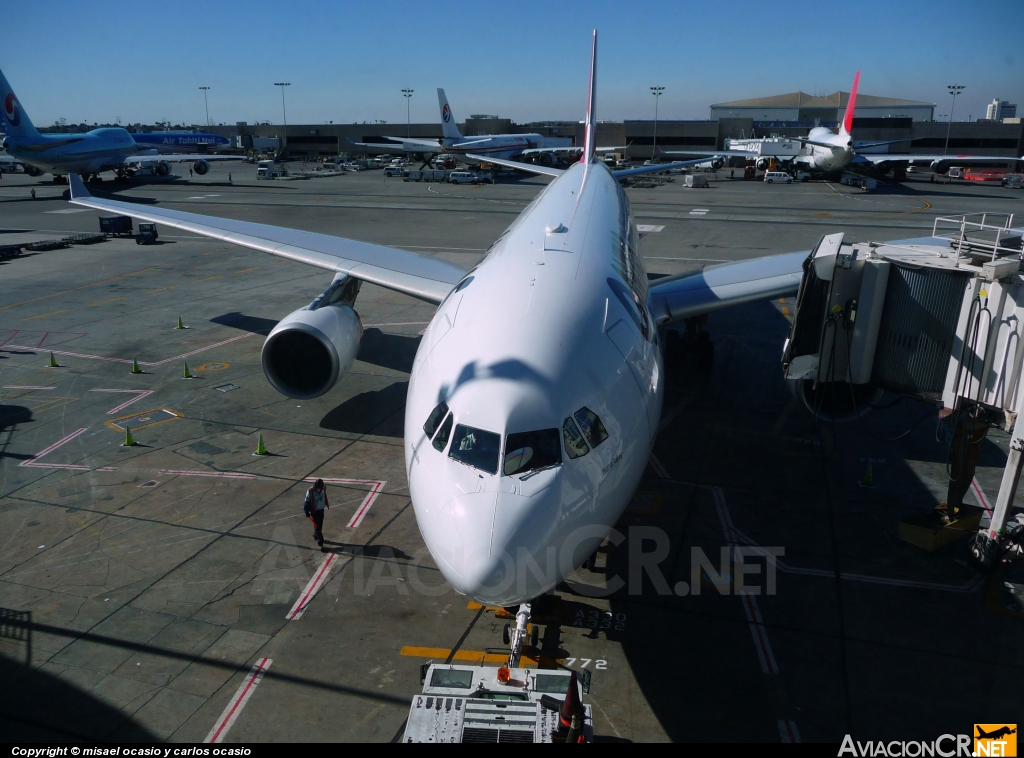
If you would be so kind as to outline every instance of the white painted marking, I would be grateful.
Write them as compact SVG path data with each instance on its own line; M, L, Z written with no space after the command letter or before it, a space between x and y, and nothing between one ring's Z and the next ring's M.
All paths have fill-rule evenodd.
M75 208L71 209L67 209L50 211L46 211L46 213L53 214L70 214L90 211L91 209L86 208Z
M638 232L643 233L657 233L662 231L666 227L663 225L637 225Z
M709 209L703 208L693 208L689 213L689 215L706 215L709 211Z
M286 620L299 620L317 592L325 583L337 554L332 553L327 556L306 586L286 616Z
M5 385L2 389L9 389L32 390L55 390L57 387L47 386L32 386L10 385Z
M106 389L94 388L89 391L96 392L125 393L135 394L137 396L108 411L106 415L111 415L121 410L154 392L153 390L139 390L117 389Z
M204 743L221 743L239 715L272 663L272 659L264 657L255 664L217 721L204 740Z
M200 471L178 470L158 470L162 474L181 476L216 477L223 478L250 479L257 479L258 477L252 474L237 472L212 472Z

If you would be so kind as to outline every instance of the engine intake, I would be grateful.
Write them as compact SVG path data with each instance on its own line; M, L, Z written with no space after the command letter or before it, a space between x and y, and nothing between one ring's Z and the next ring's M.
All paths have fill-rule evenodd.
M722 156L717 156L712 159L711 165L713 169L718 170L722 168L725 164L725 160Z
M360 282L345 276L339 276L329 289L308 306L291 313L272 330L263 346L261 360L265 375L273 387L286 396L297 399L312 399L329 391L354 361L358 353L363 331L360 319L353 306Z
M210 168L210 163L205 160L198 160L193 164L193 168L195 173L201 176L207 174Z

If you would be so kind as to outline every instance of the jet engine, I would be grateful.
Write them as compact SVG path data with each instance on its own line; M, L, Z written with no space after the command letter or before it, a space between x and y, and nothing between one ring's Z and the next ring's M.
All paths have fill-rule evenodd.
M945 175L951 166L951 162L947 160L935 160L930 164L930 168L936 173Z
M755 165L757 170L763 171L767 171L769 167L770 163L769 158L758 158Z
M361 282L344 275L338 275L330 287L308 306L291 313L276 325L267 338L263 346L261 360L265 375L272 386L284 395L297 399L311 399L326 393L352 364L358 353L363 332L360 317L353 307Z
M28 164L23 164L24 171L28 176L33 177L38 177L44 173L40 168L35 167Z
M170 174L171 168L170 163L166 161L159 161L155 168L157 175L162 176L166 176Z
M553 155L549 152L545 152L540 154L540 164L546 167L550 167L554 164L554 159Z
M201 176L207 174L210 168L210 162L203 160L197 160L193 165L193 169L195 173Z
M725 164L725 159L721 156L715 156L710 162L713 169L718 170L722 168Z

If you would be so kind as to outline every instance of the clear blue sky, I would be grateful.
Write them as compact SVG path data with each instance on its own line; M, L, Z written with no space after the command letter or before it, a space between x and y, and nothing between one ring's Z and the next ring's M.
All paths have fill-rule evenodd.
M71 121L204 122L201 85L208 85L212 122L281 120L281 102L275 81L288 81L289 123L405 122L406 110L399 89L413 87L412 122L437 120L436 87L444 87L459 121L471 113L493 113L522 122L547 118L579 119L584 113L590 29L600 30L598 117L610 119L654 117L649 85L665 85L659 113L662 118L708 118L710 103L803 90L814 95L849 89L855 70L862 70L861 92L939 103L935 114L948 114L947 83L968 85L958 100L955 117L984 116L985 104L997 96L1024 106L1024 2L1020 0L870 0L866 2L626 1L406 2L192 1L114 3L81 1L4 4L0 65L32 119L41 127L63 117Z

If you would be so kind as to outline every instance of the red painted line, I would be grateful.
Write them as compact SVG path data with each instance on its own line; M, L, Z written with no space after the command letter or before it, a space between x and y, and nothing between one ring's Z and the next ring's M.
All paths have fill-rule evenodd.
M220 743L224 738L237 719L238 716L257 686L272 663L272 659L264 657L256 663L215 724L204 740L204 743Z
M155 392L152 390L139 390L117 389L106 389L94 388L89 391L96 392L123 393L128 393L135 394L136 397L108 411L106 415L111 415L116 413L126 407Z
M244 479L258 479L256 475L238 472L214 472L198 471L176 470L159 470L159 473L168 475L229 478Z
M309 603L323 584L337 555L336 553L331 553L322 563L317 571L306 586L300 596L286 616L286 620L297 620L302 616Z
M378 481L372 488L348 523L346 528L357 528L360 524L372 505L379 495L387 481Z
M990 518L992 517L993 509L989 501L976 478L972 479L972 487L979 502L985 510Z
M180 355L171 357L155 363L142 363L139 365L158 366L173 361L185 358L198 353L253 336L251 332L218 342Z
M108 471L113 471L117 469L109 467L101 467L94 469L88 466L69 464L58 464L40 463L39 460L46 455L75 438L85 431L87 428L81 428L70 434L39 453L19 464L20 467L26 467L56 469L63 469L87 471L91 470Z

